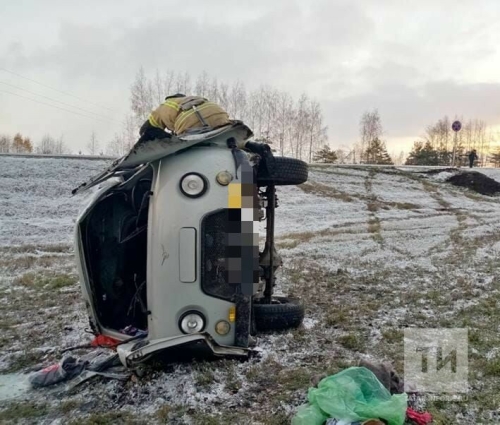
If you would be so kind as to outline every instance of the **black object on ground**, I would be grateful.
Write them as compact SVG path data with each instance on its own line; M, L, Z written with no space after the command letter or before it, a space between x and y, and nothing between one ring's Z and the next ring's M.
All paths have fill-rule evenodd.
M397 373L393 366L390 362L385 362L379 363L371 362L365 359L361 359L359 362L359 367L364 367L368 369L374 373L377 378L391 394L400 394L404 393L404 383Z
M483 174L478 172L473 171L469 172L460 173L450 177L447 181L455 186L464 187L472 190L483 195L492 196L500 192L500 183L495 180L490 178Z
M304 317L304 307L298 300L285 297L281 297L273 296L272 302L271 304L261 303L254 303L254 307L255 323L257 330L261 331L282 330L299 327L302 322Z

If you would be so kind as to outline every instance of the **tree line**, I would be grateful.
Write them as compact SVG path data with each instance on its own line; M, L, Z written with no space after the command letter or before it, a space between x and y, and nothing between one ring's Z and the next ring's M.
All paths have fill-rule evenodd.
M446 116L426 127L422 136L414 142L411 152L405 157L404 153L390 155L387 150L381 116L377 110L366 111L360 116L358 141L350 146L332 150L329 144L322 109L318 101L304 94L296 98L284 91L268 86L248 90L240 80L229 84L203 72L193 78L191 74L170 71L161 74L158 70L150 77L144 70L140 67L130 88L130 110L124 118L119 131L106 143L99 141L96 133L92 131L84 150L78 154L121 156L128 152L139 138L138 129L147 118L152 110L162 103L167 95L178 93L203 96L219 104L227 111L231 118L243 121L254 131L255 140L269 143L276 154L298 158L310 162L321 162L345 164L384 164L433 165L444 166L465 164L467 155L474 148L479 156L479 165L495 164L500 167L500 149L490 152L494 136L484 121L478 119L460 120L463 124L462 130L455 134L451 128L451 119ZM8 135L0 135L0 152L55 154L70 153L63 137L55 138L47 133L36 145L28 138L18 133L12 137Z
M148 118L150 111L162 103L167 95L178 93L201 96L217 103L226 110L231 118L245 122L254 132L256 141L268 142L278 154L294 157L311 162L315 153L327 140L327 128L324 124L323 113L319 102L303 93L297 100L288 93L269 86L263 86L249 91L241 81L228 84L204 72L194 78L188 73L176 73L171 70L161 75L158 70L153 77L148 77L142 67L137 73L131 88L131 113L125 118L123 129L107 144L107 154L124 154L137 139L137 128Z
M43 136L41 140L37 144L33 144L32 140L28 137L23 136L21 133L17 133L12 137L7 134L0 135L0 153L11 153L28 154L32 153L41 154L65 154L69 152L67 146L64 141L62 135L57 139L48 134Z
M0 153L12 153L27 154L34 153L39 154L54 155L70 154L70 150L64 140L63 136L56 138L48 134L44 135L39 142L34 145L32 141L29 137L23 137L21 133L17 133L12 137L7 134L0 134ZM104 155L104 151L100 147L100 143L97 139L96 133L92 132L89 140L84 151L80 150L78 154L100 155Z
M462 129L456 133L452 129L452 120L447 116L426 127L425 132L418 140L414 141L412 149L405 159L403 151L395 161L389 154L382 138L383 134L383 128L380 116L377 109L363 113L359 125L359 141L351 149L332 151L327 144L315 154L314 162L369 164L391 164L395 163L409 165L444 166L465 166L468 162L468 155L474 150L478 156L477 165L481 166L492 165L500 167L500 148L491 149L496 135L488 129L487 123L483 120L475 119L464 120L462 116L459 120L463 123Z
M367 111L362 114L359 125L360 141L349 150L339 149L333 152L329 145L325 145L317 152L313 158L315 162L329 163L354 164L376 164L393 165L394 163L387 150L386 143L382 138L383 134L383 128L381 118L377 108L372 111Z
M0 153L33 153L33 143L29 137L24 137L19 133L17 133L12 137L6 134L0 135Z
M488 128L486 122L478 119L460 120L463 124L461 130L457 132L452 131L452 120L446 116L426 128L424 134L419 140L415 141L406 161L406 165L433 165L440 166L463 165L467 163L468 154L474 149L479 157L478 165L483 166L487 165L491 163L500 164L500 156L498 152L491 154L491 146L494 140L495 136Z

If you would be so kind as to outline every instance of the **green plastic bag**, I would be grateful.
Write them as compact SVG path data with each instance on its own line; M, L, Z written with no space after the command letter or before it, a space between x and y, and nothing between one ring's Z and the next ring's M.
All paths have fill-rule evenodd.
M300 407L299 408L296 414L292 419L291 425L323 425L328 418L325 413L321 411L318 407L314 405L307 404Z
M333 418L346 421L359 421L378 418L387 421L389 425L403 425L405 420L407 405L407 394L393 395L385 388L371 371L363 367L351 367L337 374L325 378L318 384L318 388L310 388L308 394L308 403L323 412L326 418ZM311 415L307 418L304 411L301 412L301 422L292 422L293 425L317 425L317 409L308 411Z

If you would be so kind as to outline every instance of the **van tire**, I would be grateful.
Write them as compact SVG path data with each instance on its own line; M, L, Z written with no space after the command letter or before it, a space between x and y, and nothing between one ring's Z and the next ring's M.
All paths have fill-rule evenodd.
M308 178L308 166L306 162L294 158L282 157L277 156L266 159L266 164L262 164L257 175L257 186L266 186L273 184L278 186L283 185L297 185L306 182Z
M285 297L273 297L271 305L259 302L255 302L253 306L253 312L255 320L255 326L258 331L263 331L282 330L299 327L303 321L305 309L303 305L299 300Z

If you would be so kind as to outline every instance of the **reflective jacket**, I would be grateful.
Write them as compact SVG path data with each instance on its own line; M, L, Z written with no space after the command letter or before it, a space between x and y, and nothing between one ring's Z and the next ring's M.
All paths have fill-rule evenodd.
M227 113L218 105L198 96L188 96L186 97L177 97L167 98L164 103L154 110L149 117L149 121L152 126L163 129L167 129L178 135L194 128L200 128L206 125L212 128L217 128L228 124L231 122Z

